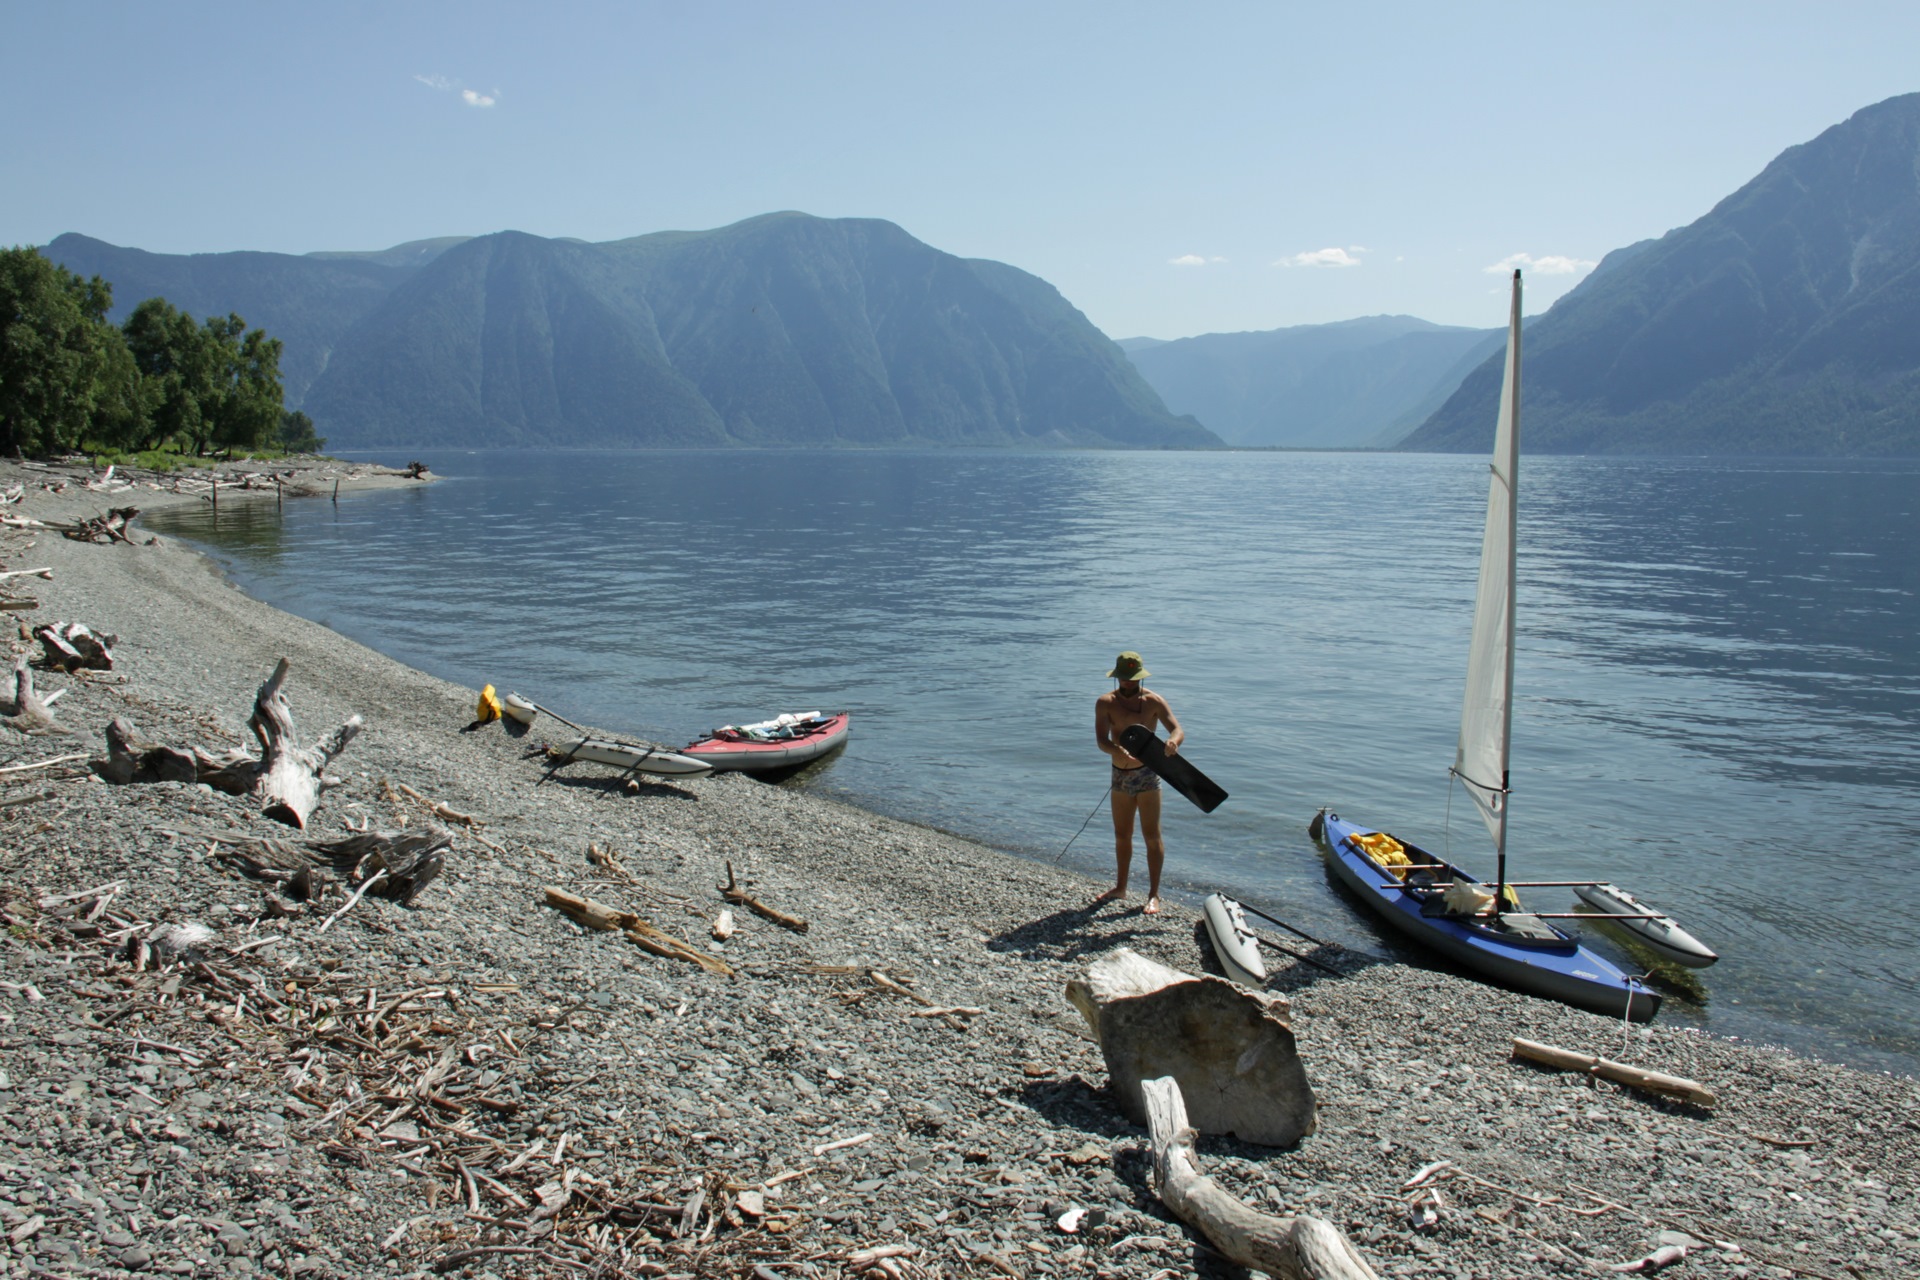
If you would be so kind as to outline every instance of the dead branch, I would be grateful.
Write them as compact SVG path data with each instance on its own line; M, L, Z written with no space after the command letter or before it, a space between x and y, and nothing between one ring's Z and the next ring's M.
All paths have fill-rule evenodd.
M1649 1091L1678 1098L1703 1106L1714 1106L1717 1097L1712 1091L1689 1079L1664 1074L1521 1038L1514 1038L1513 1054L1557 1069L1583 1072Z
M1194 1152L1195 1131L1189 1126L1180 1088L1171 1076L1142 1081L1154 1151L1156 1178L1162 1200L1174 1214L1200 1231L1210 1244L1233 1262L1287 1280L1377 1280L1377 1275L1332 1223L1308 1216L1277 1218L1254 1211L1202 1174Z
M726 863L728 884L718 887L725 900L735 905L743 906L757 914L795 932L806 933L810 927L807 921L788 915L769 906L748 895L739 888L731 862Z
M618 911L551 886L545 889L545 902L587 927L598 930L622 932L630 941L653 954L694 964L709 972L730 977L734 971L722 961L656 928L633 913Z

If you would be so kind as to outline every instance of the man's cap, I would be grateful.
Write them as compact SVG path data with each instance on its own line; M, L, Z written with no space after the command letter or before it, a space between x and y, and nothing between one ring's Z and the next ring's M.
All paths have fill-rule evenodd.
M1113 669L1108 672L1108 677L1126 681L1137 681L1151 675L1144 667L1143 659L1139 653L1134 651L1125 651L1120 653L1115 661Z

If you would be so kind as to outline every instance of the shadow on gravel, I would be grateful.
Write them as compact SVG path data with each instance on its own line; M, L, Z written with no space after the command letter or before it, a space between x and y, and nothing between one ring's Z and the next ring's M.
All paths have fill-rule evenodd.
M603 777L585 777L554 774L543 778L542 784L594 790L621 797L657 797L691 801L697 801L697 794L670 783L617 776Z
M991 951L1015 953L1026 959L1067 961L1126 945L1138 938L1159 935L1161 931L1132 927L1113 928L1083 908L1071 908L1059 911L1005 931L991 938L987 945Z

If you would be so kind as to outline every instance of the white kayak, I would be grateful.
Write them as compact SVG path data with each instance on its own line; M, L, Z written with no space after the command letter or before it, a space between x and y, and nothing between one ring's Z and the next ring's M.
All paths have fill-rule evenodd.
M702 761L660 748L614 740L588 737L577 739L555 750L561 763L581 760L616 766L627 771L665 776L699 776L710 772L712 767Z
M1576 886L1575 893L1587 905L1604 914L1626 917L1608 921L1619 926L1661 956L1685 967L1704 968L1715 963L1719 956L1667 916L1614 884L1602 884Z
M536 705L514 693L508 693L501 702L504 715L524 725L531 726L537 717L539 709Z
M1204 918L1215 953L1226 976L1239 985L1257 989L1264 987L1267 976L1257 937L1247 924L1240 903L1217 893L1208 896L1203 903Z

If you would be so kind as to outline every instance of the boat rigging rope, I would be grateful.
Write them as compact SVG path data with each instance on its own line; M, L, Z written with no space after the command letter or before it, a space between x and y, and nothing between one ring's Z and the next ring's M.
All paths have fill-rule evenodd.
M1107 790L1103 791L1100 799L1081 826L1057 855L1053 858L1053 864L1057 865L1071 846L1085 830L1095 816L1106 803L1111 793L1111 786Z

